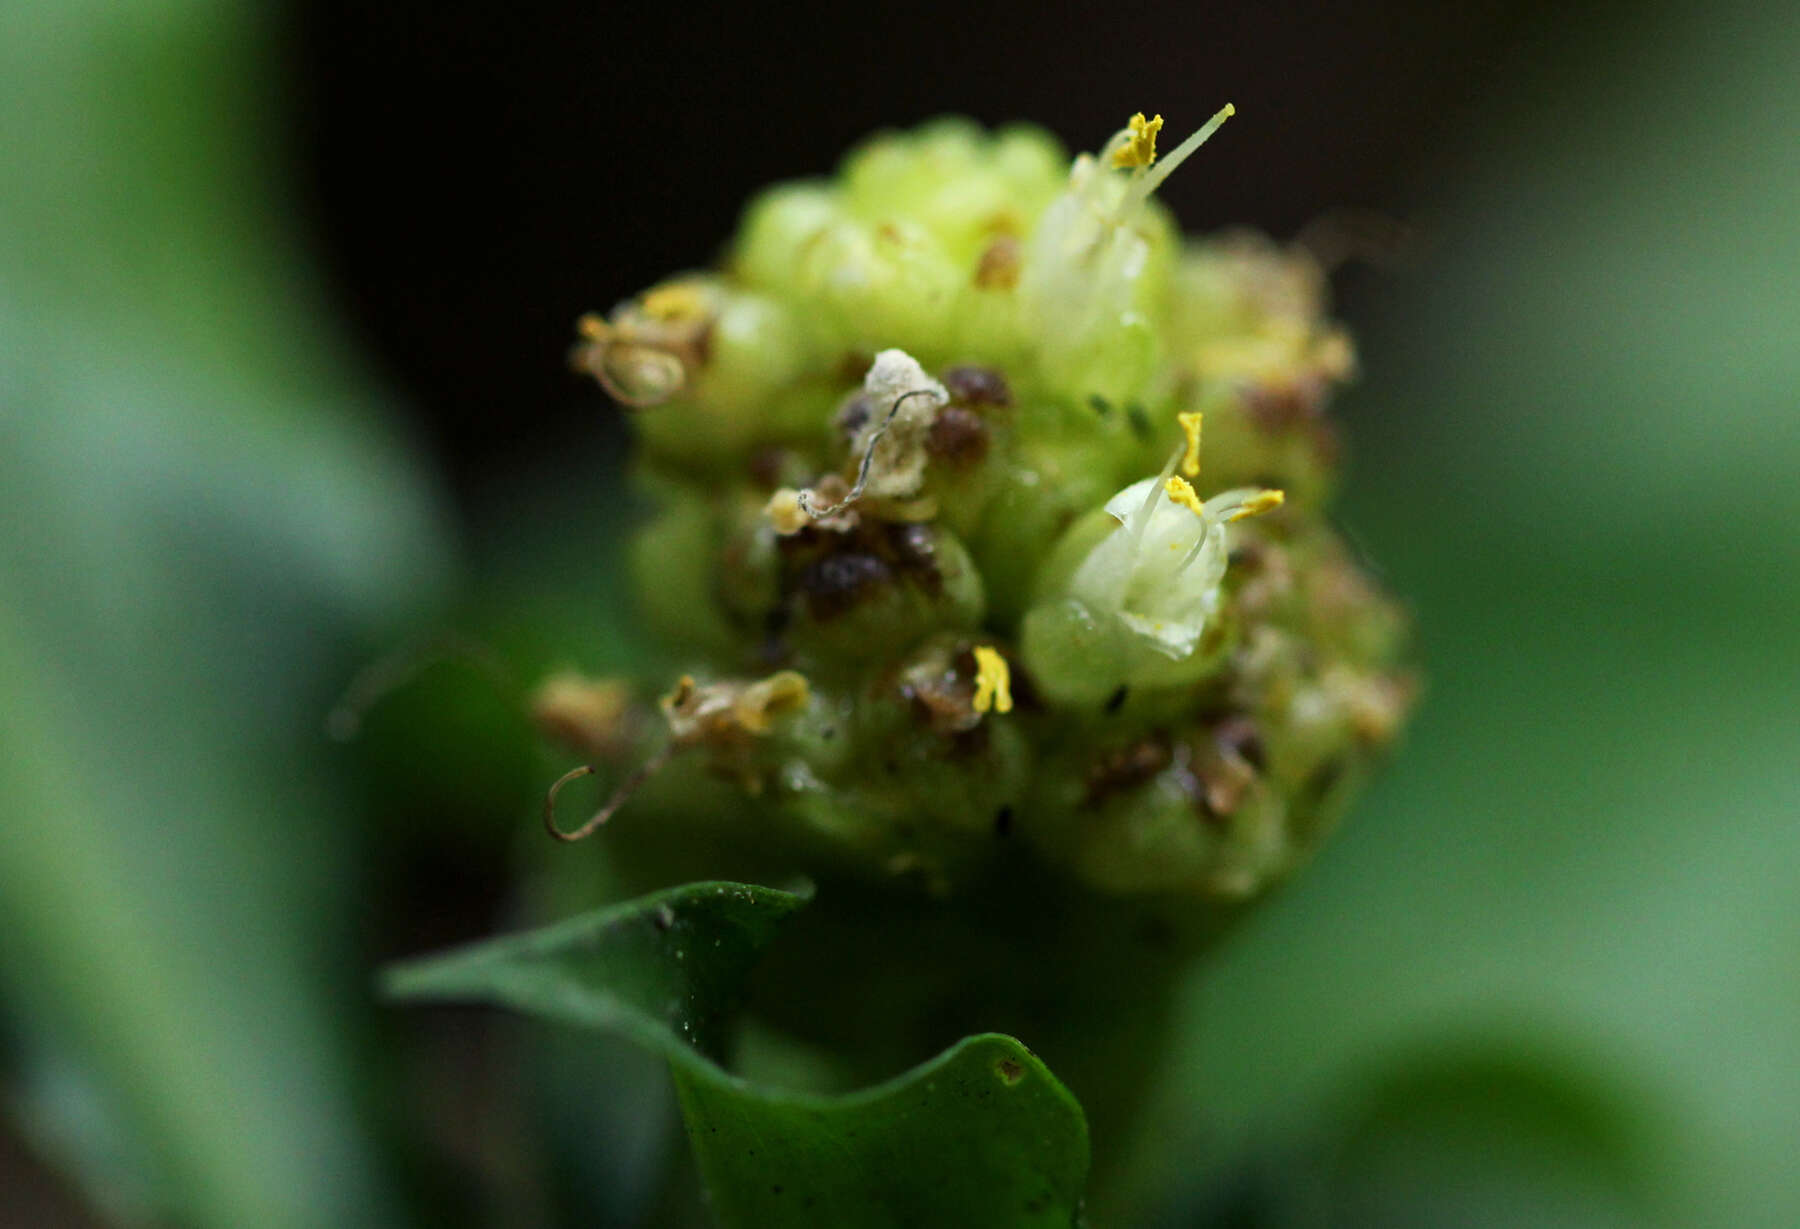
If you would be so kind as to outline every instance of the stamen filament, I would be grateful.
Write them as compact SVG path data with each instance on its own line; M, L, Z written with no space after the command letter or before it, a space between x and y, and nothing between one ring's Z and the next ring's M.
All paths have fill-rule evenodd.
M1160 160L1160 164L1149 171L1140 182L1134 183L1129 189L1127 201L1133 204L1150 196L1181 163L1211 137L1235 111L1234 105L1228 103L1210 118L1208 122Z
M1151 518L1157 501L1164 494L1163 485L1173 474L1180 455L1179 450L1172 454L1155 482L1151 484L1141 505L1131 523L1131 547L1134 552L1138 549Z
M1205 547L1213 531L1213 524L1203 518L1202 529L1194 544L1184 556L1177 568L1177 574L1184 571L1195 562Z

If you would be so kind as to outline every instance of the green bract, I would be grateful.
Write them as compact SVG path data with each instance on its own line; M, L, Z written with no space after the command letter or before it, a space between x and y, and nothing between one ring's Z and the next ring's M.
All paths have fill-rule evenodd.
M618 682L558 680L538 706L548 726L626 769L669 743L683 768L653 783L619 840L684 850L753 849L758 864L914 883L950 895L1022 846L1050 872L1101 894L1207 902L1249 899L1308 854L1401 721L1412 695L1401 613L1367 578L1325 518L1338 452L1324 404L1354 366L1349 340L1323 316L1324 277L1306 254L1247 234L1185 241L1150 192L1230 111L1168 157L1155 160L1156 122L1137 118L1099 153L1070 161L1045 133L948 121L870 139L829 179L774 187L753 202L720 270L683 275L583 324L576 361L632 409L642 445L639 478L659 510L630 553L643 606L691 677L639 680L636 703L595 703Z

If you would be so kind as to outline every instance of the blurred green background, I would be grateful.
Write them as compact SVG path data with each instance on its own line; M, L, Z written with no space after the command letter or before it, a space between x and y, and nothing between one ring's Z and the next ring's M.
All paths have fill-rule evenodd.
M653 1205L670 1103L655 1066L620 1047L471 1021L399 1019L373 1004L370 971L383 959L502 927L528 896L572 911L600 893L529 839L544 768L515 711L517 681L556 661L601 668L633 652L628 607L610 584L621 433L611 410L559 370L569 319L713 251L742 199L767 179L821 168L863 129L951 110L1044 120L1080 147L1138 107L1202 115L1230 96L1242 116L1169 200L1191 228L1245 220L1284 234L1336 206L1373 205L1415 227L1404 262L1346 275L1342 312L1360 337L1366 376L1343 403L1356 461L1340 517L1417 613L1429 691L1403 752L1315 867L1194 974L1143 1180L1172 1190L1167 1225L1786 1224L1800 1222L1800 778L1796 627L1800 364L1800 14L1790 6L1480 6L1453 20L1425 4L1327 20L1295 8L1108 11L1074 25L1009 13L820 16L812 48L767 67L791 29L748 16L693 31L672 15L510 16L476 6L267 10L223 2L12 3L0 28L0 801L0 1222L19 1225L631 1224ZM345 746L325 737L326 715L362 665L452 630L491 647L477 667L434 667Z

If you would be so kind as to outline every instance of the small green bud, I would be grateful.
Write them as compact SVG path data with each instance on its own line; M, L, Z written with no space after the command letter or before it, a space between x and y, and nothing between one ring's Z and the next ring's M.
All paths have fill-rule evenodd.
M747 210L729 262L732 272L742 286L787 299L795 289L794 273L799 253L814 237L845 218L836 189L826 182L806 181L772 187L756 199Z
M774 299L746 292L707 275L673 279L616 308L609 318L585 316L579 326L583 339L573 355L576 368L590 373L621 402L657 412L644 416L642 436L647 454L677 469L704 466L742 451L750 440L781 433L784 422L777 397L802 375L810 355L790 312ZM804 420L791 426L797 434L811 436L817 426Z
M942 628L972 631L980 626L985 612L984 582L965 548L951 531L931 524L860 521L855 528L842 532L813 528L781 539L782 637L795 654L816 669L830 672L867 665L873 652L895 652Z
M674 483L654 483L658 512L629 542L626 560L639 615L668 644L680 651L730 659L739 636L726 611L715 598L714 583L721 526L719 510L707 496Z
M1194 245L1182 258L1171 301L1171 335L1189 340L1180 356L1190 408L1205 411L1213 444L1213 479L1225 486L1274 481L1298 504L1317 505L1330 495L1339 459L1339 436L1324 412L1331 390L1355 374L1355 350L1348 336L1322 316L1327 288L1323 271L1304 250L1280 248L1262 236L1239 233Z

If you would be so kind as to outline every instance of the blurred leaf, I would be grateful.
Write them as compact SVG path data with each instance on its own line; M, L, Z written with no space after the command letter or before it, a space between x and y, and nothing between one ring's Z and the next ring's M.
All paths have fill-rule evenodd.
M1800 641L1793 633L1800 541L1793 533L1800 434L1793 427L1800 287L1782 253L1800 252L1798 93L1791 87L1800 34L1792 6L1740 2L1707 10L1615 10L1612 23L1546 19L1514 48L1498 77L1515 85L1427 168L1445 217L1437 259L1420 283L1385 287L1392 306L1363 337L1368 381L1351 406L1361 460L1346 514L1417 611L1430 688L1406 748L1308 876L1254 920L1189 994L1193 1045L1185 1074L1169 1084L1169 1158L1231 1156L1271 1123L1318 1116L1370 1058L1469 1032L1510 1032L1576 1055L1585 1071L1631 1090L1635 1111L1680 1126L1652 1152L1654 1220L1677 1224L1800 1224L1800 1171L1792 1162L1800 1079L1800 904L1791 873L1800 857L1795 695L1800 693Z
M1311 1126L1262 1139L1226 1180L1195 1187L1193 1205L1157 1223L1189 1229L1318 1229L1433 1229L1440 1226L1478 1225L1488 1229L1618 1229L1650 1223L1654 1177L1643 1172L1654 1156L1654 1142L1639 1120L1633 1099L1595 1078L1569 1056L1507 1041L1469 1037L1447 1044L1397 1048L1363 1075Z
M272 48L253 5L142 1L9 6L0 51L0 125L10 136L0 167L0 696L0 791L9 813L0 833L0 983L26 1029L31 1062L80 1073L93 1105L117 1121L84 1130L59 1129L55 1081L23 1084L25 1112L64 1167L176 1224L219 1227L386 1223L395 1216L380 1158L358 1107L356 987L343 980L356 911L352 824L357 820L318 731L332 681L348 675L358 642L428 601L443 578L445 551L429 489L333 327L295 236L273 130Z
M1070 1226L1077 1218L1088 1161L1087 1131L1079 1106L1045 1066L1016 1041L1000 1035L973 1036L892 1081L846 1096L826 1097L759 1087L725 1073L709 1056L719 1054L723 1025L754 959L805 897L746 885L704 882L661 892L546 928L395 967L383 979L388 994L405 999L458 999L494 1002L553 1021L613 1029L665 1055L671 1063L687 1126L717 1216L726 1227L959 1225Z
M1399 1227L1461 1224L1491 1226L1625 1226L1645 1223L1644 1192L1655 1184L1643 1171L1648 1155L1645 1140L1632 1130L1633 1112L1585 1074L1517 1046L1478 1046L1400 1055L1342 1110L1326 1163L1325 1188L1333 1225Z

